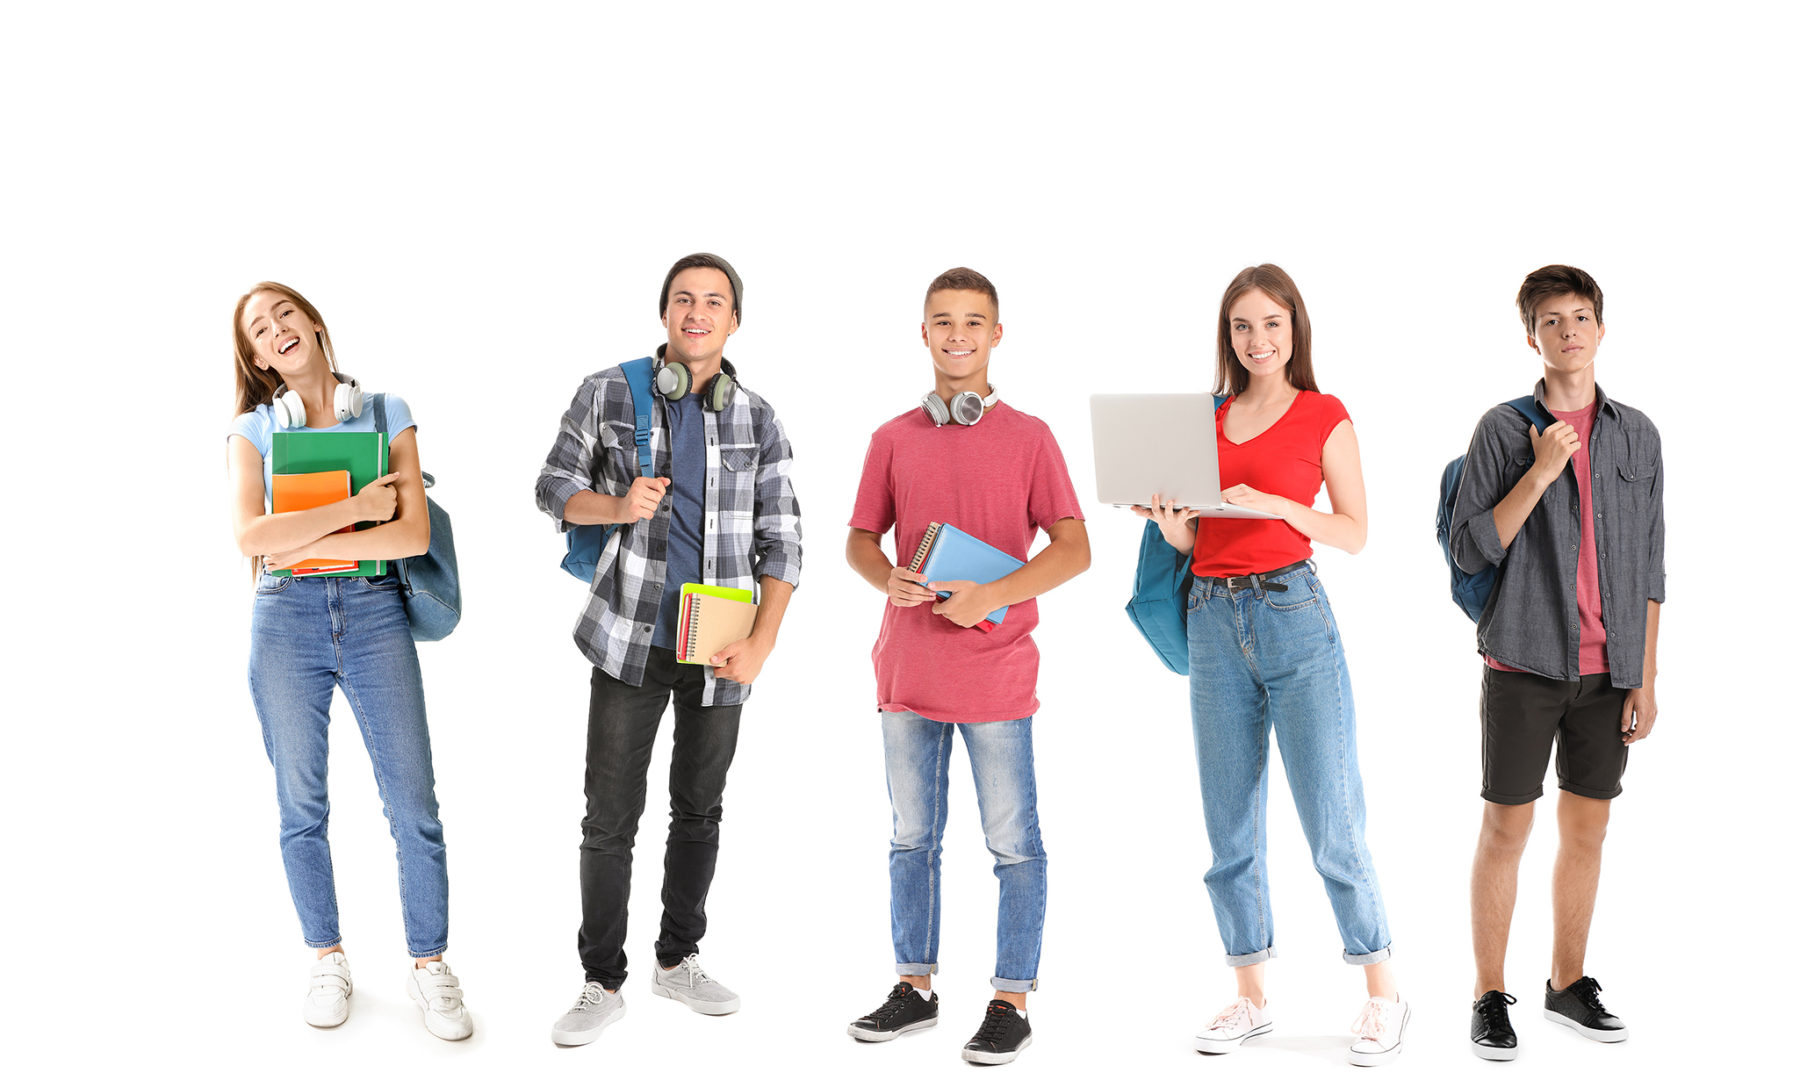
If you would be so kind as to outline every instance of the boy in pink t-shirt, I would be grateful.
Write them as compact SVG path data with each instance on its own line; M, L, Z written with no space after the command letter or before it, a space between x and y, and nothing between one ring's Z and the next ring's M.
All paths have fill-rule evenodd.
M987 377L989 351L1002 340L996 290L979 272L959 267L938 276L928 289L921 333L934 365L935 389L920 405L879 427L870 441L845 553L853 568L889 598L873 657L895 831L890 852L891 917L898 983L879 1007L849 1026L853 1038L876 1043L937 1023L938 999L930 987L938 947L940 858L950 755L960 730L975 777L983 826L1000 884L996 996L961 1057L983 1065L1010 1062L1031 1042L1025 994L1035 988L1045 906L1046 856L1038 833L1031 728L1037 706L1036 597L1088 568L1085 524L1059 448L1045 423L999 402ZM1051 543L1023 567L993 582L927 580L905 566L932 522L946 523L1023 561L1038 530L1047 531ZM889 559L880 540L892 528L900 565ZM999 625L976 626L1002 606L1008 609Z

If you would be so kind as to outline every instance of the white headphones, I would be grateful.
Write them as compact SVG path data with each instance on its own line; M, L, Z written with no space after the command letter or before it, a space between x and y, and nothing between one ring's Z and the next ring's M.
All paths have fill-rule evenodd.
M986 410L999 401L997 390L990 383L990 395L985 398L972 391L965 391L955 394L947 405L934 391L921 397L920 406L937 428L949 422L965 426L973 426L981 420Z
M306 411L300 395L280 383L276 390L270 407L277 430L304 428L307 423ZM333 371L333 376L338 381L333 398L334 415L336 422L340 423L360 415L364 404L364 392L355 378Z

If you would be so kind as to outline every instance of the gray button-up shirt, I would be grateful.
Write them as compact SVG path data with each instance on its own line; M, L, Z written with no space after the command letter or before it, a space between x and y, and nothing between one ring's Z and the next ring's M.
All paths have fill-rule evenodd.
M1576 680L1580 673L1576 576L1582 524L1572 460L1548 487L1508 547L1500 543L1492 511L1535 463L1528 421L1504 403L1488 411L1479 422L1469 448L1452 521L1451 550L1457 564L1470 573L1491 565L1499 568L1498 581L1477 625L1477 650L1501 663L1556 680ZM1602 612L1612 685L1628 689L1642 686L1648 601L1664 601L1663 477L1659 431L1643 413L1612 400L1596 386L1599 405L1587 445ZM1533 394L1542 409L1545 386L1540 379Z

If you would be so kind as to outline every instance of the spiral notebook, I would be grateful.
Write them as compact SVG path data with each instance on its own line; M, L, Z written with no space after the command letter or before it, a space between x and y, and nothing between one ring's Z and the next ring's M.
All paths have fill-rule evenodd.
M929 526L909 566L910 571L923 574L928 581L971 581L981 584L991 583L1024 566L1024 562L946 523L933 522ZM1008 607L1003 606L975 624L975 628L989 632L1003 621ZM951 594L940 591L938 595L946 598Z
M725 645L748 637L754 625L756 608L753 591L685 582L682 586L677 633L676 658L680 663L705 664Z

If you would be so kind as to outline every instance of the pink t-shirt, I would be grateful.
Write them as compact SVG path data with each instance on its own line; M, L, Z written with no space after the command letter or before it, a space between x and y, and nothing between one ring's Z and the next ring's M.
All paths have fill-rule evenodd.
M878 534L894 529L898 563L909 563L930 522L945 522L1024 561L1037 532L1065 518L1083 519L1061 452L1047 425L1000 402L977 425L936 427L916 408L880 426L871 437L850 526ZM1035 598L1010 606L1001 625L988 632L962 627L931 611L931 603L901 609L882 599L882 626L872 653L879 709L912 712L942 722L988 722L1025 718L1037 713L1038 651L1029 634L1039 621Z
M1598 561L1593 512L1591 472L1588 445L1598 406L1598 399L1588 408L1574 412L1550 411L1554 419L1568 423L1579 439L1579 448L1570 459L1576 480L1581 524L1581 534L1577 565L1576 586L1579 632L1579 674L1588 675L1609 672L1610 666L1606 651L1606 638L1598 576ZM1490 667L1506 671L1519 670L1487 658Z

